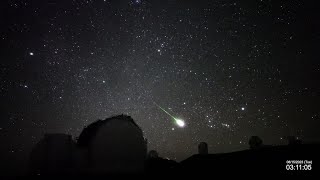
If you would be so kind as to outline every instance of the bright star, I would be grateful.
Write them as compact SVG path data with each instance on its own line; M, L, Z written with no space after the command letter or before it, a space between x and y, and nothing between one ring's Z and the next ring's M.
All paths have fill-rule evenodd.
M32 52L30 52L29 55L32 56L35 54Z
M244 111L245 109L246 108L242 107L241 110Z

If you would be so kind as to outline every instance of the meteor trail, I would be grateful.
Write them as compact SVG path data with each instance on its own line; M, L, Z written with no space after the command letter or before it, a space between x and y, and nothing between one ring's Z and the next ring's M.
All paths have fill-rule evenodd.
M176 118L173 116L163 108L159 105L157 103L153 102L155 105L168 115L172 118L173 118L173 119L178 126L180 127L184 127L185 126L185 122L183 120Z
M173 116L163 108L156 103L154 101L154 104L158 107L164 112L174 119L176 118Z

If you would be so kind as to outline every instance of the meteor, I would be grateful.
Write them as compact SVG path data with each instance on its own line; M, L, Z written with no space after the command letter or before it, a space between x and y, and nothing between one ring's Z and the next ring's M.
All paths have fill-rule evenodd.
M154 104L164 112L171 117L178 126L182 128L186 125L185 124L184 120L176 118L173 116L163 108L159 105L157 103L153 102Z
M183 120L179 119L175 119L176 123L179 127L184 127L185 126L185 122Z

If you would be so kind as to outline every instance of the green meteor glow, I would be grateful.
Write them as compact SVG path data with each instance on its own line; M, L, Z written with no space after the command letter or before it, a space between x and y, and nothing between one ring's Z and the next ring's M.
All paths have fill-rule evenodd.
M173 116L163 108L161 106L154 102L154 104L158 107L164 112L172 118L176 124L180 127L184 127L185 126L185 122L183 120L176 118Z

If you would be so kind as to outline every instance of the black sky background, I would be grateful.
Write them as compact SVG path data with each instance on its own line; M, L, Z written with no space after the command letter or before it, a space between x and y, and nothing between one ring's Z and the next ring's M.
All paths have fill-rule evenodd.
M266 144L285 144L283 136L292 135L297 136L307 142L319 141L320 99L320 63L318 54L320 49L319 8L315 1L282 0L236 1L228 0L206 1L175 1L125 0L117 1L91 0L67 1L14 0L0 2L0 109L1 114L0 127L0 154L2 170L7 173L22 172L27 162L27 157L32 147L46 133L70 133L75 138L79 135L83 127L98 119L104 119L113 115L124 113L130 115L143 130L148 142L149 150L156 149L161 156L180 161L197 152L197 144L202 141L207 141L211 153L229 152L248 148L247 142L250 136L259 135ZM184 128L177 127L169 116L155 106L154 101L174 116L182 119L187 123Z

